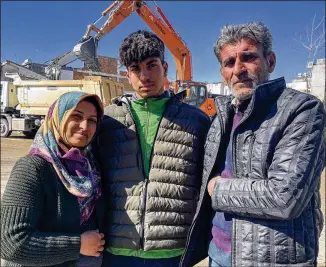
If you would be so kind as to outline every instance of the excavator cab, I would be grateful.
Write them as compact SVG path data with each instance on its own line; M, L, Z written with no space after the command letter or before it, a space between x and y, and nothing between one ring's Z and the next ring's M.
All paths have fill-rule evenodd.
M89 37L84 37L74 46L73 51L73 52L86 66L89 70L100 72L100 66L99 62L97 58L97 52L98 40L92 36L87 36Z
M185 92L184 93L184 99L183 97L184 102L194 106L201 107L202 105L206 100L208 96L207 89L206 85L202 83L190 82L184 82L179 85L177 93Z
M214 101L214 98L209 97L207 87L205 83L196 82L190 81L186 82L180 83L179 84L176 94L181 94L182 101L189 104L199 108L206 113L209 117L213 118L214 117L216 113Z

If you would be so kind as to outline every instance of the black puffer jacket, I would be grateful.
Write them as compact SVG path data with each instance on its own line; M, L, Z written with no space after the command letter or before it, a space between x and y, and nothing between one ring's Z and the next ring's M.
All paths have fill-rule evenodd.
M291 89L286 89L284 78L268 82L257 89L245 113L242 120L232 136L233 160L233 179L218 179L211 200L207 193L207 184L219 163L225 161L225 152L230 136L230 128L232 124L232 115L231 98L226 96L216 97L217 115L208 134L205 150L203 181L197 212L188 237L186 250L180 266L189 266L207 256L207 246L211 239L208 232L204 234L203 229L211 229L210 204L215 211L225 212L233 216L232 249L232 266L315 266L318 254L318 241L323 225L323 219L320 207L320 176L325 163L323 132L325 118L323 104L314 97Z

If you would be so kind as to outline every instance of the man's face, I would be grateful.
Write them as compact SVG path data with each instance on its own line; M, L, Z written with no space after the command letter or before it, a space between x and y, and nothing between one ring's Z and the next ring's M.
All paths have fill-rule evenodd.
M265 58L263 54L263 47L259 44L257 44L250 40L242 39L240 42L223 46L220 52L221 62L221 73L224 80L232 91L232 94L240 101L250 98L257 86L262 83L268 81L269 75L274 69L276 61L275 54L272 52Z
M164 78L167 74L168 66L166 62L162 64L160 59L157 57L149 57L140 63L134 62L127 68L127 75L129 82L132 86L136 93L137 97L144 98L152 97L161 95L164 91Z

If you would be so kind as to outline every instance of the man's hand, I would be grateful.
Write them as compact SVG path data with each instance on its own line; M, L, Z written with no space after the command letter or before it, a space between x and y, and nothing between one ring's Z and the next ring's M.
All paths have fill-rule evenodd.
M208 189L207 189L210 196L212 196L214 189L215 184L218 178L219 180L220 176L218 176L213 178L209 181L208 185Z
M100 256L100 252L104 250L104 246L105 242L103 239L104 238L104 234L100 233L96 230L90 230L92 231L87 231L81 234L81 241L80 254L88 256Z

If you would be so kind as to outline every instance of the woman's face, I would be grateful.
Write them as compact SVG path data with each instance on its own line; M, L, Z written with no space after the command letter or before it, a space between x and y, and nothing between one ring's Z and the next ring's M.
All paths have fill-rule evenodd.
M65 131L66 131L66 138L69 144L73 147L83 147L87 146L93 137L96 131L97 125L97 110L93 104L86 101L81 101L70 115L68 118Z

